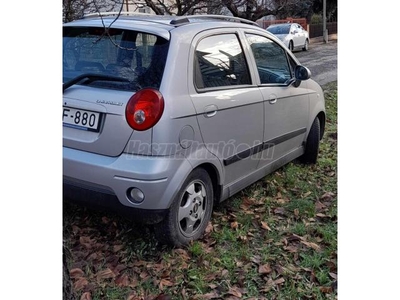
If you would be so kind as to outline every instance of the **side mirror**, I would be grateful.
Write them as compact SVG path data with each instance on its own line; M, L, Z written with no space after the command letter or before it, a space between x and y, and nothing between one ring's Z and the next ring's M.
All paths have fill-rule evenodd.
M297 65L295 68L295 76L296 80L301 81L307 80L311 77L311 73L309 69L301 65Z

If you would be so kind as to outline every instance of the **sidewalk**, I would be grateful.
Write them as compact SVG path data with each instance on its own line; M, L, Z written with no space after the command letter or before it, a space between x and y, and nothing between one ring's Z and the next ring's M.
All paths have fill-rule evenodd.
M319 37L311 38L310 40L310 44L322 43L323 41L323 37L321 36ZM337 41L337 34L332 34L328 35L328 42L331 41Z

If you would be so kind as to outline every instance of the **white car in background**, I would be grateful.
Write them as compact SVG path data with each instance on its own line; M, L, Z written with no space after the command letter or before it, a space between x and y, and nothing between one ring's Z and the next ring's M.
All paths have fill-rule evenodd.
M270 25L266 30L278 37L288 48L288 49L292 51L297 49L301 49L304 51L308 51L309 41L309 34L300 24L294 23L287 23L283 24L278 24Z

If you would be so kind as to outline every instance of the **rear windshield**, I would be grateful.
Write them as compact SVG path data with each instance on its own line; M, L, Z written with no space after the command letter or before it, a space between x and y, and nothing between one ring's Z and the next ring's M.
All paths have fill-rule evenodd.
M288 34L291 26L291 24L289 24L285 25L274 26L267 28L267 32L268 31L274 34Z
M151 34L121 29L109 29L107 34L104 28L82 27L65 27L63 30L63 82L65 83L81 75L90 74L98 74L105 75L104 80L86 81L82 81L81 84L89 84L92 86L104 88L135 91L147 87L159 88L164 70L169 44L167 40ZM107 80L107 76L115 78L121 78L121 80Z

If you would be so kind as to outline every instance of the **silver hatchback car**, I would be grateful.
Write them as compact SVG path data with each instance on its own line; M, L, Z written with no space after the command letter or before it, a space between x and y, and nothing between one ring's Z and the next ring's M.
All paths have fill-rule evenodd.
M280 40L250 21L227 16L190 16L180 17L121 15L116 17L116 12L100 15L93 15L63 25L63 166L64 198L109 207L142 222L154 224L157 237L161 242L181 246L201 237L210 220L214 204L222 201L292 160L299 158L305 163L315 163L325 124L324 94L320 86L310 78L310 74Z

